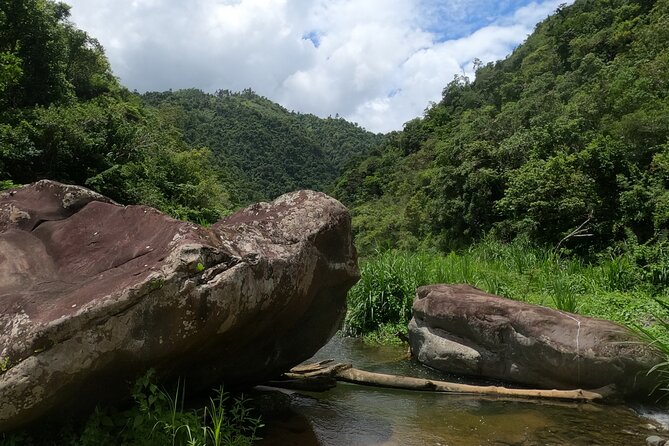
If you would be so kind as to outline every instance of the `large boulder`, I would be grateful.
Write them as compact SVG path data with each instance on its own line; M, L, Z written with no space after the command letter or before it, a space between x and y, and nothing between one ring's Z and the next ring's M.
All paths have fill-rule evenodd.
M663 360L658 351L642 341L633 333L618 324L494 296L468 285L432 285L419 288L413 306L413 317L409 325L409 338L412 351L417 360L431 367L446 372L501 380L539 388L572 389L596 389L611 385L623 396L647 396L652 389L653 379L647 376L649 369Z
M147 206L121 206L90 190L49 181L42 181L0 194L0 432L18 427L42 416L120 396L132 380L151 366L165 377L183 376L190 389L215 385L257 383L277 375L313 355L337 330L346 312L346 292L358 279L357 261L350 230L350 217L343 204L321 193L302 191L287 194L270 203L258 203L207 228L173 219Z

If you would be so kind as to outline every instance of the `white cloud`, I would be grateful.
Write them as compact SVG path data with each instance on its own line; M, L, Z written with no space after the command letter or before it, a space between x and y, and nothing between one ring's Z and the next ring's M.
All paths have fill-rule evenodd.
M562 0L527 1L457 0L446 2L438 0L193 0L186 2L178 0L68 0L72 7L72 20L104 44L115 72L129 88L143 91L197 87L207 91L251 88L291 109L325 116L339 114L373 131L387 131L400 128L404 122L421 114L430 101L439 101L443 87L457 74L470 70L474 57L486 62L504 57L530 33L537 22L556 9ZM486 9L498 13L509 12L499 17L487 16ZM460 35L466 36L444 41L443 35Z

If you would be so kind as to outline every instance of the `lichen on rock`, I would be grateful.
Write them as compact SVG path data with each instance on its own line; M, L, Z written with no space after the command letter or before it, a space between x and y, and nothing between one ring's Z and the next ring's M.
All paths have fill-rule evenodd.
M192 387L257 383L277 375L311 356L336 332L344 316L346 293L358 278L357 260L350 229L350 217L344 205L321 193L300 190L268 203L257 204L228 217L208 228L177 220L145 206L123 206L84 188L45 180L0 195L0 355L8 366L0 375L0 432L15 428L46 415L92 405L123 395L129 382L152 366L164 377L184 376Z

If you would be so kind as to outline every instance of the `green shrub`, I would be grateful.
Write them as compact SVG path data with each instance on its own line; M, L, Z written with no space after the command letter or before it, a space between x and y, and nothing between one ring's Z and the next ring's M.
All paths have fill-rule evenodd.
M0 180L0 191L9 189L19 186L10 180Z
M135 382L133 389L133 406L124 410L113 408L98 408L81 424L66 423L51 428L0 435L0 446L43 446L52 445L87 446L115 446L119 445L136 446L250 446L257 438L257 431L262 425L260 419L253 416L247 400L243 396L232 399L222 388L216 389L207 406L195 409L186 406L185 386L179 381L174 389L168 392L157 385L154 371L150 371Z

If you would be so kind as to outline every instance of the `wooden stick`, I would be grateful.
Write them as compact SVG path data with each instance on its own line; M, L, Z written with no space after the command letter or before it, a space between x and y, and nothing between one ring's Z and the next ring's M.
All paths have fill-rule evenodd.
M567 240L572 237L588 237L593 236L593 234L587 233L588 229L583 227L591 220L592 216L593 215L589 215L587 219L577 228L569 234L561 239L555 248L555 252L558 253L560 248L561 244Z
M328 366L322 366L318 369L304 372L297 371L299 372L295 373L295 369L293 369L289 372L284 374L286 377L295 379L296 378L307 378L319 376L330 376L337 377L338 372L353 367L349 364L336 363Z
M324 366L327 362L297 367L284 375L291 379L312 378L319 376L328 376L340 381L364 385L411 390L440 392L521 398L532 398L561 400L584 401L590 402L604 399L612 394L612 389L608 387L591 391L579 389L571 390L523 389L516 389L497 386L479 386L393 375L369 372L353 368L351 364L335 364Z
M324 365L334 362L334 359L327 359L317 363L305 364L296 366L292 368L290 372L299 374L309 372L320 370L322 369Z
M352 383L411 390L418 390L453 393L504 396L527 398L556 399L564 400L591 401L601 400L609 393L610 389L599 389L595 391L589 391L580 389L572 390L517 389L495 386L479 386L439 381L369 372L352 368L339 371L335 376L336 379Z

